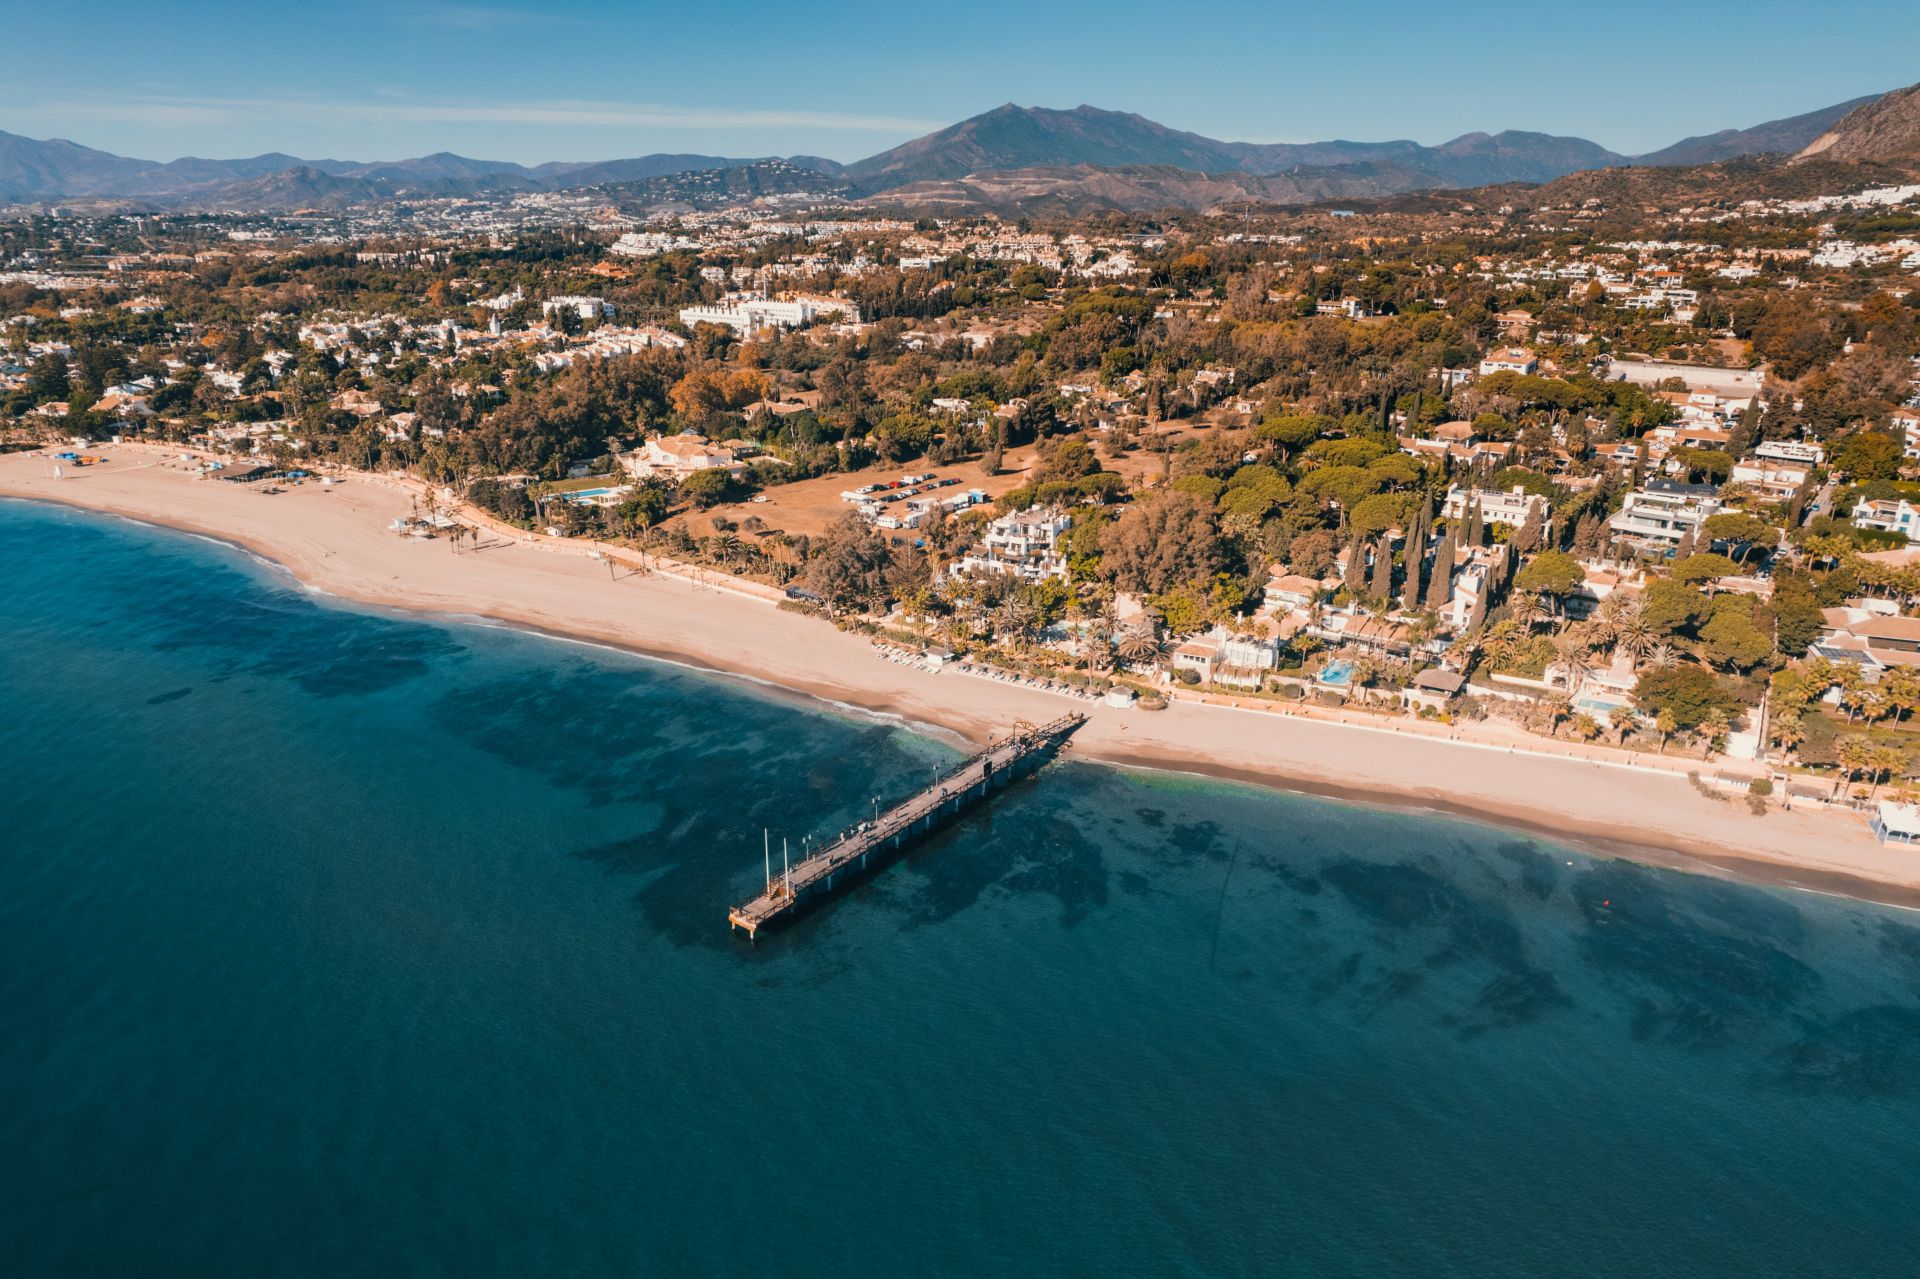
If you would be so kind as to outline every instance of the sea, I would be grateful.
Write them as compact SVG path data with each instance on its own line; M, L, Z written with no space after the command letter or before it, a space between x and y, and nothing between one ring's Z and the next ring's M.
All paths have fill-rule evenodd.
M0 1271L13 1276L1085 1276L1908 1275L1920 1268L1920 916L1889 907L1638 866L1490 825L1066 758L793 925L750 942L725 921L780 857L911 791L961 752L938 735L701 671L479 622L379 612L319 596L235 548L110 517L0 501Z

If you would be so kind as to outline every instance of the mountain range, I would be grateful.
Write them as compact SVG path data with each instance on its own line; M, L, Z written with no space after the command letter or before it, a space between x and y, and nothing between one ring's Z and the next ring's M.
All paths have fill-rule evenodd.
M164 163L126 158L61 139L39 141L0 131L0 203L113 200L235 209L289 207L284 200L310 196L323 202L561 190L637 182L684 173L744 167L758 161L698 154L658 154L606 161L552 162L530 167L510 162L479 160L444 152L406 160L379 162L305 159L277 152L229 161L191 157ZM824 158L801 156L782 161L794 168L835 175L842 166Z
M59 139L39 141L0 131L0 203L112 202L162 207L231 210L337 207L388 200L593 188L639 203L744 198L774 191L811 191L926 205L1002 202L1037 208L1066 183L1081 184L1095 207L1153 207L1147 200L1192 206L1242 200L1287 202L1376 196L1511 183L1544 183L1577 172L1636 166L1687 166L1762 154L1818 153L1831 160L1920 158L1920 85L1746 128L1692 137L1646 155L1624 156L1585 139L1521 131L1470 133L1431 147L1411 141L1283 143L1228 142L1170 128L1141 116L1084 105L1067 110L1005 105L849 165L811 156L751 159L695 154L656 154L624 159L535 165L472 159L445 152L399 161L304 160L281 152L227 161L188 157L164 163L122 157ZM736 179L688 181L682 175L748 170Z

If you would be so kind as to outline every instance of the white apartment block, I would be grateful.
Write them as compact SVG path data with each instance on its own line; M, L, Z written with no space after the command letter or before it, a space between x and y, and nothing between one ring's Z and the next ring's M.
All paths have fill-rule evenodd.
M709 306L696 306L682 309L679 314L681 322L690 328L701 323L721 325L733 329L744 337L764 330L805 327L835 313L843 323L860 323L860 313L857 306L845 300L828 297L804 296L788 301L746 299Z

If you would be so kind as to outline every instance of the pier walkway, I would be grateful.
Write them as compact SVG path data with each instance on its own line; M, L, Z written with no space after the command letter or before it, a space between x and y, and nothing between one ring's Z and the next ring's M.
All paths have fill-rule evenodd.
M848 878L869 866L869 859L897 850L906 840L926 832L969 807L987 801L996 789L1036 770L1085 722L1085 715L1071 712L1040 726L1018 724L1010 736L993 743L937 778L931 785L900 804L855 827L818 852L776 874L770 869L764 892L729 912L730 927L746 929L749 936L815 897L831 890L836 877Z

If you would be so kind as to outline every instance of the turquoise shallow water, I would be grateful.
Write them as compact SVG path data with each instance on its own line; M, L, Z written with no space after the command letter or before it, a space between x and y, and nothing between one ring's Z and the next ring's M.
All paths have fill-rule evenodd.
M21 1275L1086 1275L1911 1274L1920 1248L1920 916L1601 861L1485 826L1068 762L790 930L749 946L726 931L723 908L758 879L762 825L795 835L835 829L954 756L940 743L655 663L496 629L332 608L226 547L95 517L0 502L0 1258Z

